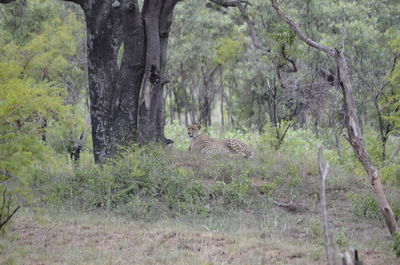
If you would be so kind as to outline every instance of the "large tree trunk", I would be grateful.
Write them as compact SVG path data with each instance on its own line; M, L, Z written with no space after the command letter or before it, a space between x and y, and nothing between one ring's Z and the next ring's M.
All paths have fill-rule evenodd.
M165 118L164 95L164 86L168 81L165 76L168 39L171 27L173 11L178 0L166 0L162 1L156 0L149 0L144 2L143 10L143 14L146 36L146 68L145 75L142 82L141 92L139 105L138 132L138 136L139 142L144 143L152 141L158 141L165 142L164 132Z
M338 69L339 77L339 83L342 90L345 113L345 123L348 134L348 140L352 147L356 156L363 166L370 179L375 199L388 228L392 235L399 230L391 208L387 201L380 181L378 172L372 164L368 153L365 146L356 111L354 104L354 99L352 95L352 87L349 75L347 62L343 51L322 45L309 38L305 33L301 31L297 24L282 11L279 7L276 0L271 0L272 5L278 14L292 29L300 39L310 46L323 52L335 60Z
M98 1L84 2L82 6L86 17L87 33L88 66L90 101L90 110L92 125L92 133L95 161L100 162L114 155L119 145L124 145L135 139L135 134L137 130L137 115L140 87L143 77L145 62L144 30L141 15L137 1L125 1L120 3L109 1ZM117 65L117 53L124 43L124 51L121 66Z
M163 86L166 82L165 73L167 45L173 10L178 0L145 0L141 11L137 0L64 0L79 4L85 12L87 31L88 68L90 100L90 110L92 125L92 133L95 162L101 162L108 158L113 157L120 146L126 145L133 141L144 143L158 140L165 141L163 132L165 120L165 110ZM117 65L117 56L120 48L124 48L121 66Z

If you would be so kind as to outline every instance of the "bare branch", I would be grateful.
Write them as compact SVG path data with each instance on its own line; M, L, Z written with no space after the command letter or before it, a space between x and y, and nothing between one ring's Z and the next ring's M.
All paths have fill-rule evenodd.
M0 170L0 174L5 176L9 178L5 180L6 181L0 182L0 185L3 185L14 179L18 178L18 177L6 171Z
M271 54L271 50L262 45L259 40L257 34L254 24L254 23L249 17L244 7L241 2L237 2L237 5L236 5L241 14L242 19L243 18L247 25L249 29L252 42L255 48L261 50L262 54L265 55L269 55Z
M255 48L261 51L262 55L270 55L272 51L263 45L262 45L258 38L254 23L247 14L245 6L243 4L245 3L247 6L247 1L236 1L216 0L208 0L218 5L222 6L226 8L231 7L237 7L241 15L241 17L245 22L247 25L250 32L250 36L252 40L252 42Z
M294 60L290 59L286 54L285 44L282 44L281 47L281 53L282 57L292 65L292 68L288 67L290 68L283 70L288 73L292 73L297 72L297 68Z
M17 206L13 211L11 214L9 214L5 220L0 222L0 231L1 229L15 214L19 209L20 207L21 206Z
M13 217L20 207L19 204L10 214L11 196L10 194L9 197L8 202L6 198L7 194L7 188L5 188L3 192L3 198L0 213L0 232L2 228L12 217ZM3 221L3 213L5 218ZM6 210L5 208L6 206Z
M295 22L282 11L279 6L276 0L271 0L272 5L276 12L292 29L301 40L302 40L310 46L315 48L326 53L330 56L334 57L335 55L335 50L329 47L320 44L320 43L316 42L311 39L302 31L300 29L297 23Z
M323 148L319 146L318 150L318 154L317 158L320 178L321 180L321 189L320 193L321 209L321 220L323 225L324 235L324 244L326 259L328 265L337 265L336 258L336 248L335 243L333 237L330 233L328 223L328 216L326 206L326 180L328 173L329 167L329 163L325 163L323 160Z
M290 201L289 203L285 203L274 200L273 203L274 205L284 207L288 207L293 205L293 202L296 196L294 195Z

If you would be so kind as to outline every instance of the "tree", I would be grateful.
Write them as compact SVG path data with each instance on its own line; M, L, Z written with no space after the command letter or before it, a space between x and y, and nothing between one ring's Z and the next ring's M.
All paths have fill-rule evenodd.
M163 96L163 87L168 81L165 75L168 38L171 26L174 7L179 0L166 0L162 1L150 0L145 0L141 9L137 0L108 0L104 1L70 0L64 0L77 4L83 9L86 20L90 108L94 156L97 163L113 156L121 145L125 145L133 141L144 143L155 141L168 142L163 133L165 114ZM118 52L122 52L122 61L118 62ZM1 3L9 3L14 0L1 0Z
M390 232L393 236L399 229L392 210L385 197L382 186L379 179L379 174L375 167L372 164L368 153L366 150L363 137L361 132L356 110L354 106L354 102L352 85L350 79L348 64L345 56L343 50L335 49L321 44L313 40L302 31L297 24L281 10L276 0L271 0L272 5L279 17L280 17L290 26L297 36L300 39L308 45L326 54L335 60L338 71L339 84L342 90L345 113L345 123L348 134L347 138L354 151L357 158L360 161L369 177L370 177L374 195L378 206Z
M137 0L92 1L80 0L65 0L78 4L83 10L86 18L89 86L90 96L90 108L94 154L96 162L101 162L105 159L113 156L121 145L125 145L133 141L144 143L151 141L159 141L166 142L163 131L165 119L165 112L163 98L163 87L168 81L165 76L167 47L173 12L175 6L178 0L167 0L161 1L145 0L141 9ZM117 58L121 49L122 55L122 60L119 66Z

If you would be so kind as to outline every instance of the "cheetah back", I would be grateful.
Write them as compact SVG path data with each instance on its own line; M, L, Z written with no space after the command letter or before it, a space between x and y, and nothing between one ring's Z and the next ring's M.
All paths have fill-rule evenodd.
M252 152L248 146L242 141L238 139L228 139L224 141L226 142L228 147L235 153L237 153L242 155L245 157L250 157L252 154Z

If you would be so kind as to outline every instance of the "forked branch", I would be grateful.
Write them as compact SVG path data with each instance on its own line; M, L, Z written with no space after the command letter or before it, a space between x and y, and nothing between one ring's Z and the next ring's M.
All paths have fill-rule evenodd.
M19 204L14 210L10 211L11 201L11 195L8 195L8 199L7 196L7 188L5 188L3 192L2 204L0 210L0 232L5 225L6 225L19 209L20 208Z

